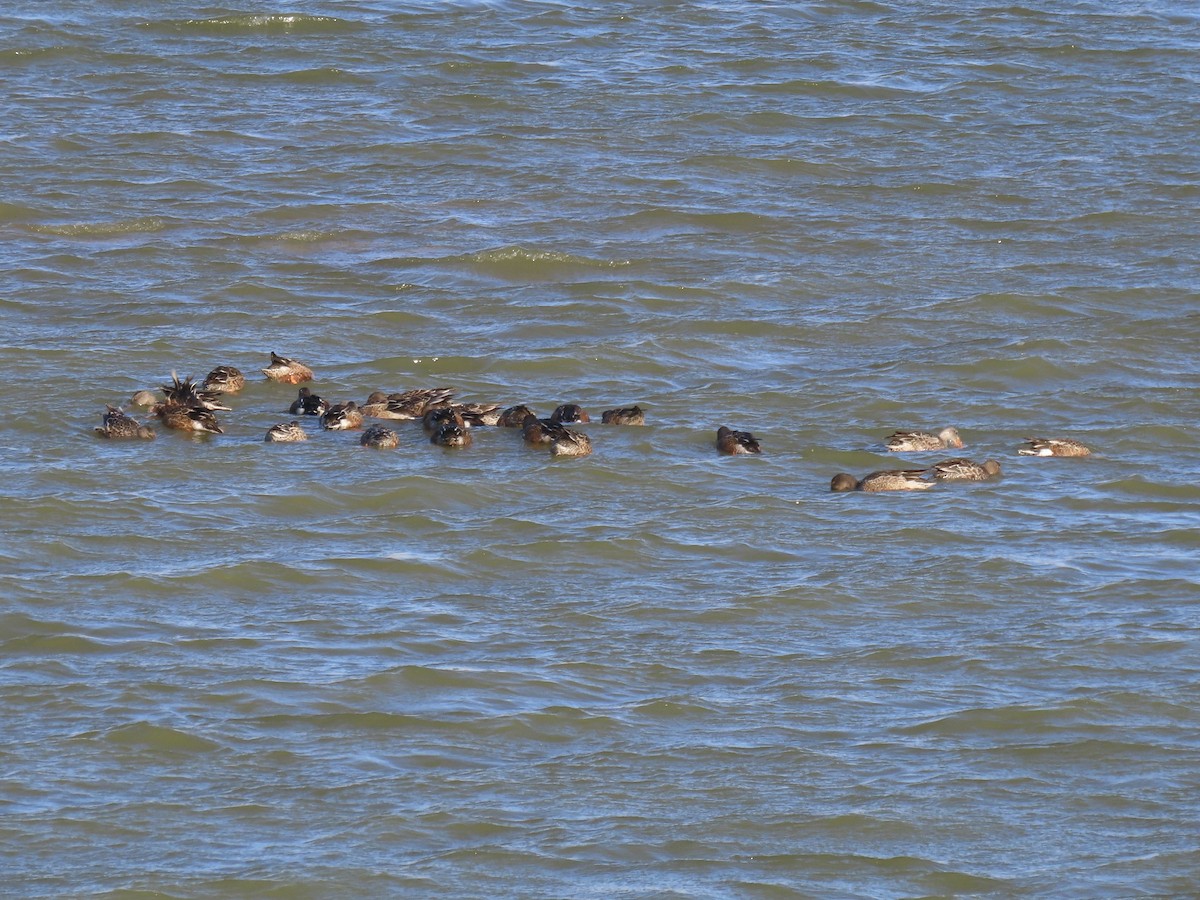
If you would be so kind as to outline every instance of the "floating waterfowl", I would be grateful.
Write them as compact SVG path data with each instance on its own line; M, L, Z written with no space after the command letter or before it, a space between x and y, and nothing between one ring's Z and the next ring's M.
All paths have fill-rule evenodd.
M750 432L734 430L722 425L718 430L716 441L717 449L723 454L729 455L752 454L762 453L760 442Z
M354 401L331 405L319 419L322 428L326 430L346 430L361 427L364 421L364 416Z
M453 398L453 390L448 388L418 389L403 392L387 394L381 391L376 391L371 394L362 408L364 414L376 418L400 420L410 420L422 418L428 409L439 404L447 403Z
M221 365L214 368L205 378L201 386L205 390L220 393L236 393L245 387L245 376L237 367Z
M607 410L602 413L602 424L609 424L635 426L645 425L645 413L638 405L633 406Z
M155 406L151 412L160 419L165 427L176 430L220 434L224 433L212 411L202 407L167 402Z
M1080 442L1073 439L1053 439L1027 438L1024 446L1018 450L1019 455L1050 457L1081 457L1091 455L1091 450Z
M924 479L925 469L914 469L910 470L891 470L872 472L859 481L847 473L838 473L831 481L831 491L836 492L854 491L873 492L902 491L913 491L926 490L933 487L935 483Z
M570 403L558 406L551 415L549 422L557 424L569 424L576 423L583 424L591 422L588 414L582 407L577 404Z
M275 425L268 430L264 438L264 442L296 442L309 440L308 435L297 420Z
M380 449L393 449L399 446L399 439L397 433L391 429L381 425L373 424L365 429L360 438L360 444L365 447Z
M522 426L522 433L523 439L526 443L537 446L550 444L567 429L563 425L545 420L530 414L525 417Z
M498 423L500 416L500 408L498 404L467 403L455 403L453 405L468 427L494 426Z
M950 448L962 448L964 444L956 428L952 427L946 427L936 434L916 431L896 431L886 441L887 450L893 452L909 452L935 450Z
M271 351L271 364L267 367L260 370L269 379L273 381L290 384L297 384L313 380L313 372L308 366L296 360L281 356Z
M106 412L102 419L102 425L94 429L97 434L105 438L123 440L131 439L152 440L156 437L155 432L147 426L143 425L124 413L121 408L106 404Z
M157 396L152 392L148 390L140 390L135 392L130 401L131 405L146 408L152 407L159 402Z
M431 436L431 443L448 447L468 447L473 441L469 429L452 421L441 424Z
M989 459L981 464L966 458L955 458L936 463L927 470L934 479L941 481L983 481L1001 474L1000 464L995 459Z
M447 404L430 407L422 417L422 426L427 432L432 434L444 425L453 425L459 428L466 428L467 426L461 414L455 406Z
M503 427L523 427L525 419L528 415L536 418L536 414L526 405L521 404L506 408L499 416L496 425Z
M364 415L371 418L395 418L391 414L388 408L388 397L386 393L382 391L374 391L369 395L364 403L359 406Z
M301 387L298 391L298 397L290 406L289 413L293 415L303 415L320 416L327 412L330 406L328 402L312 392L309 387Z
M551 456L579 457L589 455L592 451L591 441L587 435L580 431L563 427L561 431L556 433L550 444L550 452Z

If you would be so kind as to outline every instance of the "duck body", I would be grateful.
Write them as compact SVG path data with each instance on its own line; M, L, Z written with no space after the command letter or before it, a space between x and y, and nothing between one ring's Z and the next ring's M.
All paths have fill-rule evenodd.
M373 392L368 398L368 402L363 408L364 413L376 418L403 420L421 419L431 407L450 402L453 396L453 390L449 388L437 388L433 389L418 389L402 392L387 394L381 391Z
M388 398L386 393L382 391L374 391L369 395L364 403L359 406L364 415L371 418L393 418L388 409Z
M865 492L906 491L926 490L933 487L934 483L923 478L926 470L920 469L913 470L889 470L874 472L867 475L859 482L858 489Z
M321 416L319 420L322 428L326 430L348 430L361 427L364 421L364 416L354 401L331 405Z
M501 427L523 427L526 416L536 416L532 409L523 404L518 404L507 408L500 413L496 424Z
M948 427L935 434L916 431L897 431L887 438L886 443L887 450L891 452L917 452L950 448L961 449L964 445L956 428Z
M297 360L281 356L272 351L270 365L260 370L269 380L290 384L297 384L313 380L313 372L309 367Z
M585 424L590 422L590 418L587 412L578 404L569 403L558 406L551 415L549 422L557 424L570 424L574 423Z
M428 433L433 434L445 425L452 425L456 427L465 429L467 425L462 415L455 406L447 404L430 407L422 417L422 426Z
M1053 439L1027 438L1024 446L1018 450L1019 455L1050 457L1081 457L1091 455L1091 450L1079 441L1072 439Z
M889 470L870 473L860 480L846 473L840 473L834 476L831 482L831 491L836 492L856 491L869 492L912 491L926 490L933 487L935 483L924 479L925 469L914 469L910 470Z
M293 415L303 415L320 416L327 412L330 406L328 402L312 392L308 387L301 387L298 392L298 397L290 406L289 413Z
M245 387L245 376L237 367L220 365L208 373L201 385L202 389L219 393L236 393Z
M168 402L156 406L152 411L161 420L164 426L170 429L200 433L224 434L212 410L194 406Z
M522 424L522 435L525 442L533 446L549 445L566 430L565 426L542 419L531 414L526 416Z
M457 403L453 405L468 427L491 426L497 425L501 414L499 404L465 403Z
M760 442L750 432L734 430L722 425L717 431L716 445L720 453L727 455L758 454L762 452Z
M450 421L442 424L434 431L431 437L431 443L447 447L460 448L470 446L473 440L468 428Z
M591 454L592 448L590 438L582 432L574 429L563 428L555 435L550 444L550 455L556 457L579 457Z
M360 438L360 445L376 449L393 449L399 446L399 438L395 431L382 425L375 424L366 428Z
M106 412L103 417L101 426L94 428L95 432L102 437L110 439L125 440L133 439L152 440L156 437L155 432L124 413L119 407L106 405Z
M602 413L602 424L609 424L635 426L645 425L645 413L638 405L607 410Z
M1001 474L1000 464L995 459L989 459L981 464L966 458L955 458L936 463L927 470L937 481L983 481Z
M274 425L268 430L264 438L264 442L298 442L308 440L308 435L298 421L293 421Z

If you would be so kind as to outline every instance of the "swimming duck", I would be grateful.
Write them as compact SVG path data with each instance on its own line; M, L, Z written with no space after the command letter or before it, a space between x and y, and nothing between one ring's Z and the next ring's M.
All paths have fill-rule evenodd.
M134 419L123 412L121 408L106 404L106 412L103 417L102 424L94 429L97 434L105 438L114 439L136 439L153 440L156 436L154 431L147 426L142 425Z
M269 380L291 384L296 384L313 380L313 372L308 366L296 360L281 356L271 351L271 364L267 367L260 370Z
M1027 438L1025 442L1026 445L1018 450L1019 455L1036 456L1075 457L1083 457L1091 454L1091 450L1080 442L1073 439L1051 439Z
M186 405L168 401L152 407L152 413L162 421L165 427L176 430L224 434L212 410L203 407Z
M645 425L645 413L639 406L635 405L630 407L612 409L602 412L602 424L631 425Z
M440 425L431 437L431 443L449 447L466 447L471 445L473 439L468 428L449 421Z
M933 487L935 483L923 479L926 469L914 469L912 470L893 470L872 472L859 481L847 473L838 473L831 481L831 491L835 492L856 491L872 492L925 490Z
M330 405L327 401L315 394L307 387L301 387L298 391L298 397L290 406L289 413L293 415L304 415L321 416L329 409Z
M230 411L231 408L220 403L220 392L206 389L195 384L190 376L180 379L176 373L172 371L172 384L160 386L167 404L189 406L216 411Z
M935 435L930 433L910 431L896 431L886 441L887 450L894 452L908 452L934 450L938 450L946 448L962 448L964 445L956 428L952 427L946 427Z
M496 425L503 427L523 427L526 416L536 416L528 406L522 404L506 408L499 416Z
M464 420L467 426L472 427L497 425L500 417L500 408L498 404L467 403L455 403L454 407Z
M381 425L374 424L367 427L362 434L359 441L362 446L378 449L393 449L399 446L399 439L397 433L391 429Z
M372 417L401 420L421 419L429 407L444 403L448 403L453 396L453 390L448 388L417 389L404 392L387 394L381 391L375 391L368 397L367 402L362 408L363 413Z
M592 451L591 441L587 435L580 431L563 427L561 431L556 433L550 445L550 455L555 456L577 457L589 455Z
M722 425L717 432L716 446L722 454L732 455L761 453L760 443L750 432L733 430Z
M205 378L201 386L205 390L220 393L236 393L245 387L245 376L237 367L220 365L214 368Z
M561 423L578 423L582 424L590 422L590 417L584 409L577 404L570 403L558 406L551 415L549 421L556 424Z
M466 428L467 425L463 417L455 405L445 404L428 407L422 418L422 425L425 430L432 434L444 425L453 425L459 428Z
M529 414L525 418L522 424L522 435L525 442L534 446L551 444L561 433L566 431L565 426L545 420Z
M298 442L308 440L308 435L297 420L286 423L282 423L272 426L267 432L264 439L265 442Z
M1001 466L995 459L989 459L980 464L966 458L955 458L936 463L927 471L931 473L934 479L941 481L982 481L1001 474Z
M365 416L373 418L390 418L392 417L388 409L388 397L386 393L382 391L373 391L367 398L365 402L359 406Z
M159 402L155 394L148 390L140 390L135 392L130 401L132 405L144 408L148 408L153 406Z
M361 427L364 420L363 414L354 401L331 405L321 416L319 420L322 428L326 430L346 430Z

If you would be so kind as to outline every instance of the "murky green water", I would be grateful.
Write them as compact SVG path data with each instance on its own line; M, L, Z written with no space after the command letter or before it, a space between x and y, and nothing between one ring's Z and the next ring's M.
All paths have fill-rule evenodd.
M0 611L0 870L7 897L628 897L1189 896L1199 891L1200 457L1200 241L1197 237L1200 19L1178 4L770 4L350 3L238 8L110 0L86 4L11 3L0 14L0 285L4 599ZM446 452L405 422L397 451L364 451L351 431L281 446L262 442L296 394L257 375L273 350L310 363L321 396L362 401L370 391L451 385L462 400L590 409L591 457L554 461L505 429L477 429L471 449ZM154 442L110 443L92 435L106 404L220 363L253 375L211 439L161 431ZM1000 459L1004 478L907 495L829 494L830 476L939 460L883 452L892 429L959 426L971 457ZM1079 438L1097 451L1086 460L1017 457L1026 436ZM755 432L762 457L719 458L712 442L720 424ZM600 426L599 411L639 402L647 428Z

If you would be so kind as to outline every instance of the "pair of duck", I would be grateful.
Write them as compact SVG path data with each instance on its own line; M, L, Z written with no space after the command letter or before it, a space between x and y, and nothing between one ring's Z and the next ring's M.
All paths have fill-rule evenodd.
M935 434L916 431L896 431L884 442L889 452L908 452L938 450L948 448L962 449L964 444L956 428L948 427ZM1080 457L1090 455L1091 450L1077 440L1065 438L1048 439L1040 438L1026 438L1022 448L1018 449L1018 454L1034 456Z
M931 488L939 481L983 481L1001 474L1000 464L991 458L980 464L966 458L953 458L924 469L889 470L870 473L860 480L847 473L838 473L831 481L831 492L855 491L874 492L923 490ZM932 480L926 480L926 475L932 476Z

